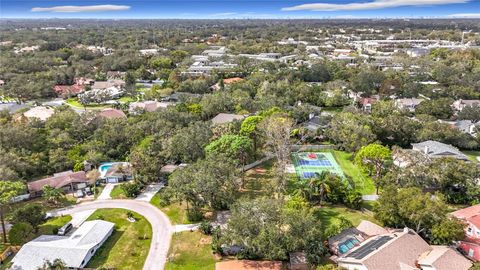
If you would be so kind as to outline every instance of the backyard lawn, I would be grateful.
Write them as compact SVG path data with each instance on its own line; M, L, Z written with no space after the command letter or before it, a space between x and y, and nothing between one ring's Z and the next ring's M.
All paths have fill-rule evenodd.
M360 211L347 208L343 206L337 205L326 205L319 208L316 212L322 224L324 230L329 227L329 226L338 222L338 218L342 216L352 222L353 225L356 226L363 220L368 220L375 223L379 224L379 222L374 219L374 217Z
M136 221L132 223L127 220L127 214L128 210L120 209L101 209L95 211L87 220L95 220L99 219L115 223L115 231L97 252L87 265L87 268L135 269L141 269L145 261L149 251L152 234L152 229L150 223L143 217L133 212Z
M165 269L174 270L213 270L215 267L215 259L211 247L211 236L207 236L197 231L191 232L187 231L185 232L177 233L173 235L169 252L168 259Z
M347 152L339 151L333 151L334 156L337 162L340 166L345 174L351 177L355 183L357 190L363 195L368 195L375 194L375 187L372 179L360 170L351 160L352 154Z
M271 190L269 187L271 187L273 182L274 176L273 167L274 161L270 160L260 165L245 172L244 188L240 194L241 197L245 197L251 199L265 195L269 194Z

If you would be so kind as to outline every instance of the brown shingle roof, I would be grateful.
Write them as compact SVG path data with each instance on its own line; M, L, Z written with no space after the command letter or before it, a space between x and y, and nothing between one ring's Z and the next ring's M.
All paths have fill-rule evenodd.
M382 227L376 224L366 220L362 220L358 226L356 228L360 231L364 233L369 236L373 236L377 235L384 234L388 233L388 231Z
M56 188L60 188L64 186L72 183L83 182L89 182L84 171L80 171L78 172L67 172L54 175L56 176L46 178L39 180L27 183L28 189L30 191L34 191L34 192L42 190L44 186L48 186Z
M353 258L348 255L338 260L340 266L350 265L354 264L359 265L363 265L370 270L383 270L387 269L392 270L398 270L405 269L405 266L415 267L418 258L424 253L433 249L424 240L413 231L408 229L409 230L399 231L382 235L392 237L389 241L373 250L364 257L360 259ZM373 241L376 241L378 237L373 237L363 243L358 247L353 250L348 254L353 254L355 250L359 249Z
M115 109L109 108L105 108L107 109L103 109L99 114L99 116L110 119L121 118L127 118L127 117L123 111Z
M453 270L451 269L460 270L468 270L472 266L471 262L457 251L451 248L444 246L432 246L433 250L426 252L419 258L418 263L422 266L426 266L433 267L437 270Z

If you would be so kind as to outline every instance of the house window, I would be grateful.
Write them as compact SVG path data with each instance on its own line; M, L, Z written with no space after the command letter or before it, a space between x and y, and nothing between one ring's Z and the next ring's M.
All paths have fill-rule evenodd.
M468 256L473 258L474 256L474 250L473 249L469 249Z
M472 233L472 228L470 227L467 228L467 232L470 236Z

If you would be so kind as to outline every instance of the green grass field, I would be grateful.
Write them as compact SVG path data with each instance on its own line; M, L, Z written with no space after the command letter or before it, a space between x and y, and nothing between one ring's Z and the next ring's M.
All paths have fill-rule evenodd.
M121 185L116 185L113 189L110 195L112 198L113 199L128 199L128 198L121 187Z
M368 195L375 194L375 187L372 179L358 168L352 161L352 154L342 151L333 151L333 154L338 164L339 164L343 171L347 176L351 177L355 184L356 189L363 195Z
M212 252L211 245L211 236L207 236L197 231L192 232L188 231L185 232L177 233L173 235L168 257L168 261L165 268L169 270L213 270L215 267L215 259Z
M69 216L64 216L51 218L47 220L44 224L40 225L38 231L37 236L47 234L56 234L56 233L61 227L67 223L72 220L72 217L68 215Z
M88 104L88 105L84 107L78 100L77 98L70 98L65 101L66 103L67 104L77 109L84 109L85 107L90 110L93 110L98 109L98 110L110 107L109 105L101 104Z
M191 223L187 218L186 204L175 203L172 203L166 206L162 206L160 202L160 193L158 193L151 199L150 203L158 208L164 213L168 216L169 219L172 224L189 224Z
M477 159L477 157L480 157L480 151L461 151L466 155L467 155L469 159L473 162L478 162Z
M150 246L152 234L152 229L150 223L143 217L133 212L136 222L131 223L127 219L127 210L121 209L101 209L94 212L87 220L93 220L100 219L115 223L115 230L104 244L97 252L87 265L87 268L104 268L136 270L142 268L148 254Z
M323 206L316 211L317 215L320 220L322 224L322 229L324 230L329 227L329 226L338 222L338 218L342 216L352 222L353 225L356 226L363 220L368 220L375 223L380 224L374 217L357 210L350 209L343 206L337 205L331 205L333 206L326 205L328 206Z

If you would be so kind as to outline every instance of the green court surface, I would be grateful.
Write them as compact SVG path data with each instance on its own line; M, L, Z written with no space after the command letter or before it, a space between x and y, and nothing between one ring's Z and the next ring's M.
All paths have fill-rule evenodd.
M316 174L320 174L324 171L328 171L336 174L344 178L344 174L342 170L331 153L325 152L299 152L297 153L293 153L292 156L293 164L298 177L304 179L316 177Z

